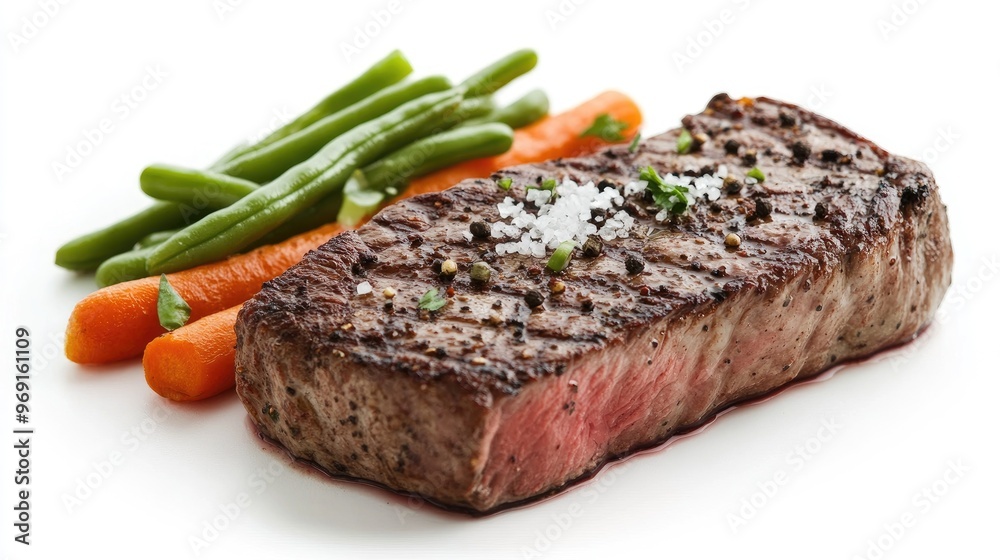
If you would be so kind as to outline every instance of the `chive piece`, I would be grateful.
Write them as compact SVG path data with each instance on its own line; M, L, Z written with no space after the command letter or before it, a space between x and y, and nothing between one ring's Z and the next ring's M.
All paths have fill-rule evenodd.
M598 115L590 126L580 134L581 137L590 136L598 138L607 142L620 142L624 140L622 133L628 127L628 123L616 119L607 113L603 113Z
M747 172L747 176L755 179L759 182L765 182L765 175L757 166Z
M508 177L504 177L497 181L498 186L503 190L507 191L511 189L512 185L512 179Z
M628 147L628 153L636 153L641 139L641 132L637 132L630 143Z
M547 268L553 272L561 272L569 265L574 248L576 244L574 241L570 240L561 243L550 258L547 264Z
M432 288L425 293L420 299L418 303L418 308L430 311L436 311L443 307L447 302L447 300L439 296L437 288Z
M165 274L161 274L157 302L157 312L159 321L162 327L168 331L172 331L185 325L189 319L191 310L189 306L170 284Z
M693 138L690 132L686 129L683 128L677 139L676 145L678 154L686 154L690 152L693 142Z
M686 211L688 204L688 200L686 194L690 190L686 187L681 185L674 185L666 183L650 165L640 171L640 179L647 182L646 190L652 194L654 202L658 207L668 210L674 214L681 214Z
M555 189L557 185L557 183L555 179L548 178L543 180L541 184L541 189L551 191Z

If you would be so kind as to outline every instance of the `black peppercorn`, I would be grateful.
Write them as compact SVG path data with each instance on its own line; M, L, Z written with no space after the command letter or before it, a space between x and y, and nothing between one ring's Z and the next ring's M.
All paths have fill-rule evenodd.
M816 220L821 220L825 218L828 214L828 208L826 204L822 202L817 202L814 209L815 217Z
M796 126L796 118L791 114L785 111L779 111L779 122L781 127L786 128L790 128Z
M490 236L490 229L488 225L483 221L475 221L470 224L470 231L474 237L481 238L486 238Z
M757 162L757 154L756 150L747 149L742 158L743 163L748 166L754 166Z
M544 296L539 292L535 290L530 290L525 294L524 299L527 305L531 308L536 308L542 305L544 301Z
M797 163L802 164L808 159L811 154L811 149L808 145L801 141L797 141L791 145L791 149L793 158Z
M772 212L772 207L771 203L763 199L758 198L755 202L755 214L757 218L764 219L769 218Z
M733 139L730 139L725 142L724 147L726 153L730 155L737 155L739 150L741 146L739 142Z
M837 150L831 149L826 149L821 152L821 161L831 163L837 162L841 159L842 155Z
M644 270L645 262L641 257L634 253L628 253L625 262L627 272L631 275L638 274Z
M603 249L603 243L597 236L589 236L583 245L582 250L584 257L593 258L599 256Z
M727 194L733 195L738 194L741 190L743 185L739 180L734 177L730 175L724 178L723 183L723 188Z

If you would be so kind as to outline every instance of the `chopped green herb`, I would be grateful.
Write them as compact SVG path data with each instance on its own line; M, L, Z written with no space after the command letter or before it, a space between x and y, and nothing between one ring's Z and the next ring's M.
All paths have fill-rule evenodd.
M191 311L189 306L170 284L165 274L161 274L157 302L157 312L159 321L162 327L169 331L172 331L184 325L189 320Z
M511 189L512 185L512 179L508 177L500 179L497 183L501 189L506 191Z
M628 147L629 153L634 153L637 151L641 138L641 133L637 132L630 143Z
M572 253L576 245L575 241L569 240L561 243L550 258L547 264L547 268L553 272L560 272L568 266L571 259Z
M541 182L540 186L530 185L527 186L526 189L546 190L550 191L554 191L558 183L555 179L547 178Z
M580 137L590 136L599 138L607 142L620 142L624 140L622 133L628 126L627 122L620 121L606 113L602 113L596 117L591 126L581 133Z
M686 129L683 128L676 141L677 151L680 154L686 154L690 152L693 142L693 138L690 132Z
M747 176L755 179L759 182L765 182L765 175L759 168L755 167L747 172Z
M425 293L420 299L418 303L418 308L430 311L435 311L443 307L447 303L446 299L439 296L437 288L432 288Z
M658 207L668 210L674 214L681 214L685 212L688 205L688 201L686 195L689 189L681 185L672 185L665 182L650 165L640 171L640 179L647 182L646 190L652 194L654 202Z

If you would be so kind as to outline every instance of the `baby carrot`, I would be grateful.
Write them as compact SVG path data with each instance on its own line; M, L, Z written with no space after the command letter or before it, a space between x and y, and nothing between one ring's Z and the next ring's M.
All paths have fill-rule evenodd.
M159 324L156 307L159 282L156 276L112 285L94 292L79 302L71 314L66 334L66 356L76 363L104 363L140 356L147 343L166 331ZM260 289L262 283L273 278L298 261L306 252L319 246L341 230L336 224L330 224L273 245L268 245L228 259L167 275L169 282L191 307L191 321L244 302Z
M235 335L234 327L241 304L225 310L209 315L152 340L146 347L143 357L143 365L147 383L157 394L175 401L201 400L222 393L234 386Z

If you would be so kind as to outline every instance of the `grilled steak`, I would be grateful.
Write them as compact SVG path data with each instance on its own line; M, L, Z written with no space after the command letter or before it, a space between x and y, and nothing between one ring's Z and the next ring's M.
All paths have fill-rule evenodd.
M817 374L831 366L910 340L931 318L950 281L952 258L946 213L930 171L923 164L891 154L833 122L798 107L763 98L735 100L720 93L703 112L682 121L695 140L691 154L677 154L678 129L643 141L634 153L620 146L592 156L508 168L488 180L468 180L442 193L419 196L391 205L358 231L340 234L272 282L243 307L238 320L237 391L258 429L297 456L336 474L365 479L445 505L483 513L556 492L605 463L705 423L721 409ZM597 257L578 251L554 291L544 257L496 253L497 240L472 222L500 222L498 205L507 196L523 201L526 186L554 177L624 187L647 165L662 173L701 175L724 165L737 178L717 202L700 201L682 215L666 218L640 193L624 204L636 222L627 238L607 241ZM448 304L433 312L417 303L430 288L439 288ZM471 281L468 268L475 261L487 261L493 272L487 283ZM439 271L446 258L459 264L454 279ZM757 184L742 178L755 166L767 177ZM511 191L499 189L497 179L512 178ZM730 232L742 238L738 247L725 244ZM388 306L382 292L389 286L397 293ZM361 283L371 283L373 294L357 295Z

